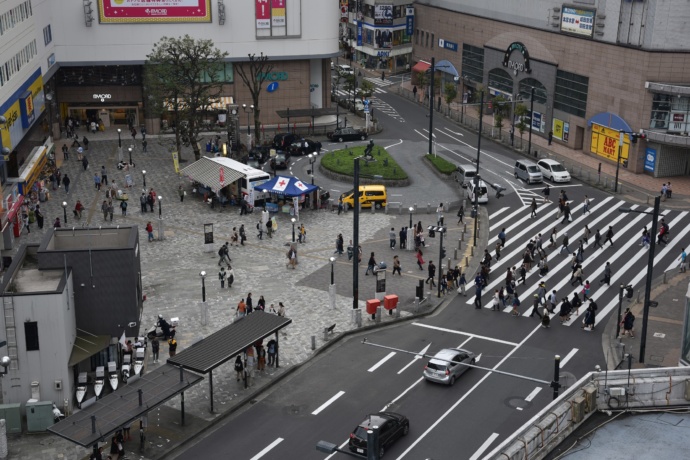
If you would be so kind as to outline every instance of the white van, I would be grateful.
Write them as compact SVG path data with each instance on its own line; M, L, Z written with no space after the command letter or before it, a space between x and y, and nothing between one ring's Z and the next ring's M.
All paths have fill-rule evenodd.
M483 180L479 180L477 185L475 185L474 181L468 181L467 186L469 197L470 204L475 202L475 192L477 192L477 203L484 204L489 202L489 198L488 191L486 184Z
M455 175L456 181L460 183L463 188L467 188L467 184L472 181L477 174L477 169L475 165L469 164L462 164L457 166Z

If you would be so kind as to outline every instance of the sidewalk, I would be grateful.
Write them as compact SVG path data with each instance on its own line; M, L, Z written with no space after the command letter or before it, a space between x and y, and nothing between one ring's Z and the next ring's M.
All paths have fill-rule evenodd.
M65 227L82 226L137 225L140 233L143 293L147 296L140 327L147 328L159 314L181 319L177 330L178 352L230 323L238 300L251 291L255 300L264 295L268 306L282 300L293 323L280 332L281 366L257 374L248 390L235 380L232 361L213 371L215 412L211 414L207 379L185 392L185 426L180 425L179 396L151 412L145 447L140 451L137 424L132 429L133 440L125 445L130 458L155 459L168 457L173 450L282 380L315 355L328 349L346 335L380 326L363 313L363 327L357 330L352 321L352 263L347 261L347 255L334 255L336 235L341 232L346 243L351 238L353 213L303 211L299 215L307 230L307 243L297 245L300 262L296 270L284 270L285 245L291 241L291 228L288 215L278 215L279 230L272 239L258 240L254 231L257 215L240 215L237 209L213 210L194 194L190 183L174 173L172 159L164 139L148 136L148 153L142 153L140 135L132 157L137 166L128 172L117 170L117 133L106 132L92 140L87 153L91 167L85 172L74 151L69 161L63 162L58 140L57 155L63 174L68 173L72 180L69 196L61 189L51 192L51 199L40 204L47 224L42 231L32 224L31 233L23 233L16 244L40 241L55 217L63 215L62 200L71 208L79 198L87 209L79 222L69 216ZM417 282L426 278L426 270L418 271L413 251L389 249L388 231L409 225L410 214L391 209L391 214L363 210L360 216L360 240L364 254L359 273L359 308L364 309L366 300L374 297L376 277L364 276L369 253L375 251L376 260L388 263L387 292L399 295L401 318L382 314L382 325L411 319L416 314L425 315L448 303L455 293L439 299L425 286L426 300L417 311L414 301ZM103 220L100 207L105 191L95 191L92 175L106 165L110 180L124 185L124 175L129 173L135 184L131 192L135 197L142 187L142 170L146 170L146 184L162 197L162 215L165 223L164 240L147 243L144 227L150 219L157 228L158 213L141 213L134 199L125 218L116 210L113 222ZM91 451L50 434L9 436L9 458L24 460L85 459ZM244 246L230 248L236 280L231 289L219 289L216 248L229 238L233 226L247 228L248 239ZM445 245L452 264L463 228L456 225L455 212L448 212L446 221L448 228ZM210 313L208 327L200 324L201 269L210 274L206 281L206 298ZM334 267L337 297L335 310L329 309L330 256L337 257ZM216 246L211 253L204 251L203 226L213 222ZM473 274L479 261L472 257L469 246L463 243L457 262L469 261L468 272ZM413 222L421 221L425 228L436 221L436 213L421 209L413 216ZM428 238L424 258L438 263L438 241ZM399 254L402 265L402 276L392 276L392 257ZM179 184L188 192L184 202L179 201L177 191ZM324 340L323 330L334 323L336 331ZM464 241L471 241L471 225L467 225ZM148 353L145 367L156 366ZM122 143L125 150L132 143L131 137ZM187 164L194 160L187 152ZM317 348L311 348L313 336ZM414 203L404 203L405 210Z

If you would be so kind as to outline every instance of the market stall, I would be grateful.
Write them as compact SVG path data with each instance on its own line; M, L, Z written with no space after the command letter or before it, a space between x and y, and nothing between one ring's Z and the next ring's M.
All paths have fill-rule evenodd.
M260 185L255 186L255 190L271 194L271 200L264 205L269 212L280 212L287 213L291 215L295 214L295 209L299 209L299 203L303 203L305 196L317 190L318 186L306 184L297 178L290 176L277 176L272 179ZM283 203L282 207L278 203Z

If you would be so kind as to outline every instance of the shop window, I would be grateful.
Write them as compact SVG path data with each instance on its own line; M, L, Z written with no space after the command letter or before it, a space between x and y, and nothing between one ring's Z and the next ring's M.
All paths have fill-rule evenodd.
M39 350L39 342L37 322L25 322L24 327L26 343L26 351L35 351Z
M211 79L208 73L204 72L200 81L203 83L211 83L212 81L230 83L234 83L234 73L233 64L228 62L229 63L224 63L223 67L219 69L218 74L215 80Z
M497 89L508 94L513 94L513 82L512 78L509 73L504 70L499 68L500 69L492 69L488 74L488 81L489 87Z
M462 77L474 82L479 83L483 82L484 53L484 49L467 44L463 44L462 61Z
M527 78L519 81L519 90L520 98L524 101L528 101L531 96L531 91L534 87L534 102L542 104L546 104L547 100L547 94L546 89L543 84L537 80L532 78Z
M557 70L554 100L554 108L580 117L585 118L588 93L588 77L583 76L561 70Z
M654 94L650 123L650 129L654 129L667 130L669 125L672 95L662 94Z
M51 26L49 23L43 30L44 39L44 43L46 46L50 43L52 42L52 35Z
M425 45L428 49L429 45L429 34L428 32L424 33L426 34L426 43Z
M419 29L416 29L415 36L415 45L418 45L419 43L419 37L420 33Z
M431 35L431 49L435 48L434 47L435 35L433 32Z

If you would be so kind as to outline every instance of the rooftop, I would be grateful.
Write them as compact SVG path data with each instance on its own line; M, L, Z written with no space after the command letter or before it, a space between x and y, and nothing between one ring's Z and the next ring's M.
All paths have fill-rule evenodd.
M64 270L59 269L51 270L38 270L38 260L36 254L37 246L33 245L27 247L22 259L10 280L6 285L4 292L16 294L43 292L57 292L64 275ZM22 257L20 252L17 257Z

